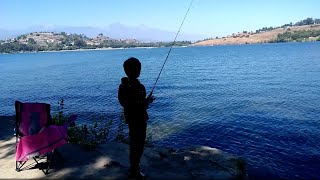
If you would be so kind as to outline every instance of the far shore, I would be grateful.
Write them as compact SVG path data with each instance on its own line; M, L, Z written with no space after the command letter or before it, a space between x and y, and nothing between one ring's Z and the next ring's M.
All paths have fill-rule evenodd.
M57 52L55 53L62 52L69 52L86 51L100 51L111 50L115 50L132 49L147 49L160 48L164 48L162 47L137 47L121 48L115 48L107 47L109 48L104 48L88 49L83 49L83 48L71 50L65 50L49 51L26 51L22 52L8 53L0 53L1 54L14 54L31 53L48 53ZM193 46L172 46L176 48L192 47Z
M88 49L83 49L83 48L71 50L67 50L51 51L37 51L40 52L65 52L80 51L93 51L97 50L95 51L108 50L114 50L129 49L144 49L159 48L157 47L138 47L122 48L115 48L107 47L109 48L104 48Z
M109 48L104 48L88 49L83 49L83 48L71 50L65 50L49 51L27 51L11 53L0 53L1 54L14 54L31 53L44 53L61 52L68 52L85 51L96 51L113 50L130 49L144 49L159 48L157 47L139 47L123 48L115 48L107 47Z
M66 50L48 51L27 51L23 52L7 53L0 53L1 54L13 54L32 53L50 53L55 52L53 53L64 52L68 52L87 51L97 51L114 50L133 49L148 49L159 48L163 48L161 47L139 47L121 48L115 48L107 47L109 48L105 48L87 49L83 49L83 48L71 50ZM236 43L232 43L206 44L192 44L188 46L172 46L176 48L195 47L206 47L217 46L236 45L244 45L263 44L273 44L300 43L305 43L303 42L297 42L291 41L293 42L266 42L248 43L240 43L242 42ZM314 42L320 42L318 41L306 41L307 43Z

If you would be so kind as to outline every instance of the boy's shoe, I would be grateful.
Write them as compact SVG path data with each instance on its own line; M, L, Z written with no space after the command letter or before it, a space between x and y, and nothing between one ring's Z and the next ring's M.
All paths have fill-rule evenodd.
M136 171L138 172L129 172L128 177L129 180L145 180L145 174L140 171Z

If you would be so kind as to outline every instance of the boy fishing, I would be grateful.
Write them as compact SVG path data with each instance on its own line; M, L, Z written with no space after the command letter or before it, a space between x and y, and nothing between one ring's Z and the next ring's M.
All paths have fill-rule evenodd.
M120 103L124 110L125 120L129 127L129 139L130 153L129 157L130 161L129 178L140 179L144 179L144 174L140 170L140 160L143 153L145 142L147 125L148 115L147 110L150 103L152 103L155 98L151 95L146 98L146 91L144 85L139 82L138 78L140 75L141 67L141 63L137 58L131 57L124 62L123 67L127 77L123 77L119 86L118 95L118 99Z

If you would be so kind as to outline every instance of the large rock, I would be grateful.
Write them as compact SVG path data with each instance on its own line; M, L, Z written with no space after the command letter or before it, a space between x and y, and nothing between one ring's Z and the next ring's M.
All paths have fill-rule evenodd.
M245 162L239 158L221 151L215 148L203 146L198 147L194 147L177 150L161 148L159 147L145 148L144 154L141 161L141 166L146 172L148 179L242 179L246 178ZM117 143L111 143L101 146L96 150L100 152L111 159L116 164L124 168L129 169L129 163L128 158L129 156L128 145Z

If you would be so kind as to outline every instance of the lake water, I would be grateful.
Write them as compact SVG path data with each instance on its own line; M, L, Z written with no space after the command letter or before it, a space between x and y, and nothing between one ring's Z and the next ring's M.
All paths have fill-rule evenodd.
M268 177L272 178L301 179L320 178L320 42L313 43L297 43L221 46L174 48L166 64L155 89L154 94L157 98L149 110L149 128L155 143L167 146L181 147L195 144L212 146L244 158L248 165L249 177L254 178ZM153 49L127 49L96 51L62 52L12 54L0 55L0 115L14 115L14 101L47 102L55 109L60 98L65 98L65 112L78 114L81 121L89 121L89 117L93 114L107 114L117 119L121 111L117 98L117 92L121 77L125 75L122 68L123 61L132 56L139 58L142 63L141 81L146 87L147 91L151 90L169 49L165 48L155 48Z

